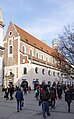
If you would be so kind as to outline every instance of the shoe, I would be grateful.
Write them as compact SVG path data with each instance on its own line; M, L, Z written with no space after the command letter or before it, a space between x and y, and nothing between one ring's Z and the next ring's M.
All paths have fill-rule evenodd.
M67 111L70 112L70 110Z
M43 116L44 119L47 117L45 116Z
M19 110L16 111L19 112Z
M19 109L22 110L22 109L23 108Z
M42 117L45 119L47 117Z
M50 116L50 112L49 114L46 116Z

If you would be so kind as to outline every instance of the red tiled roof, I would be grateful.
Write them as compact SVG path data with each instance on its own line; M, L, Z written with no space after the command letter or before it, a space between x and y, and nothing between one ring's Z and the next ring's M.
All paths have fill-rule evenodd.
M29 43L31 45L49 54L55 57L59 58L63 60L65 60L65 58L59 53L52 48L41 41L33 36L22 29L16 25L14 24L17 30L17 31L19 34L22 40Z

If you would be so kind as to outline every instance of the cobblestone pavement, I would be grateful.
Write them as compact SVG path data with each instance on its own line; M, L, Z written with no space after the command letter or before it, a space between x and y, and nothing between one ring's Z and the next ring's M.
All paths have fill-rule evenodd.
M25 96L25 104L23 110L19 112L16 111L16 101L15 97L12 101L8 100L5 100L4 96L4 92L1 92L0 90L0 119L43 119L42 113L41 106L38 106L38 102L36 101L34 97L34 93L33 91L29 94ZM51 109L51 108L50 106L50 111L51 115L48 117L46 118L49 119L74 119L74 101L72 101L71 106L71 111L69 114L67 111L67 105L65 101L64 100L64 94L61 100L57 99L56 102L56 107L55 109Z

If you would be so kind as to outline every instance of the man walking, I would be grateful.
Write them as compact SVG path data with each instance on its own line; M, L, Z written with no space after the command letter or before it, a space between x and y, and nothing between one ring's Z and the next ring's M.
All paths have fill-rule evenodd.
M44 113L47 113L47 116L50 116L49 107L49 100L50 96L46 86L44 86L43 89L42 93L40 94L40 98L42 103L42 107L43 117L46 118L46 114Z
M17 101L17 112L19 112L19 107L21 111L22 109L22 100L24 100L23 95L23 93L19 87L18 86L16 93L15 92L15 97Z

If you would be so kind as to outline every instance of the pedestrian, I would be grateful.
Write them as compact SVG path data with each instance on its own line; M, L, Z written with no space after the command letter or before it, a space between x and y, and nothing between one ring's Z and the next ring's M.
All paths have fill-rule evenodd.
M16 93L15 92L15 96L17 103L17 112L19 112L19 110L22 110L22 101L24 100L23 95L23 91L20 90L22 89L18 87Z
M5 97L7 101L9 98L9 91L8 86L5 90L5 94L4 99Z
M62 83L61 85L58 81L57 88L57 94L59 99L63 98L62 97Z
M50 95L51 103L51 107L55 109L55 102L57 97L56 96L56 89L53 84L52 87L50 89Z
M68 108L68 112L70 112L70 105L72 101L72 93L69 87L66 87L65 96L65 101L67 102Z
M49 101L50 95L48 91L46 86L44 86L43 89L42 93L40 95L40 99L42 104L42 108L43 118L46 118L46 112L48 117L49 115L50 117L49 106Z
M40 86L36 87L35 93L35 97L37 101L39 98L39 87Z
M14 100L13 99L14 87L13 85L9 85L9 90L10 96L10 100Z

